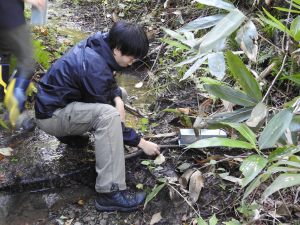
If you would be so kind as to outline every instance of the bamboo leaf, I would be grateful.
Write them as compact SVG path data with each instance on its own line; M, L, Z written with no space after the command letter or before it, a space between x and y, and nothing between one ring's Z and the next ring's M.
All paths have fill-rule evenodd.
M208 54L208 65L210 73L214 76L219 80L222 80L225 75L225 63L224 56L222 52L216 52L218 53L214 53Z
M261 181L262 175L257 176L250 184L249 184L244 193L243 198L244 199L248 197L254 190L255 189L262 183Z
M237 9L235 9L232 11L226 16L221 20L218 23L214 28L203 37L202 42L200 45L200 53L204 53L216 48L217 44L218 46L220 42L220 40L223 40L229 36L242 24L246 17L245 16L242 12Z
M225 100L239 105L246 106L252 106L256 105L256 101L247 95L240 91L236 90L235 90L231 87L225 85L209 84L203 84L204 88L211 94L215 96Z
M292 34L292 36L296 41L300 41L300 16L298 16L292 21L290 29Z
M162 41L173 47L174 47L184 50L190 50L190 48L185 45L180 43L180 42L168 39L169 38L165 38L163 39L162 40Z
M167 28L163 28L164 32L173 38L178 40L182 42L186 40L184 36L183 36L177 32Z
M262 197L263 200L266 200L266 198L275 192L280 190L281 189L291 187L296 185L300 185L300 174L280 174L271 185L267 187L267 189L263 192Z
M230 11L234 9L235 9L234 5L231 3L221 0L195 0L196 2L206 5L215 7L223 9Z
M284 109L273 117L264 129L260 136L258 142L260 150L261 149L269 148L274 147L274 146L278 140L289 126L291 121L293 117L293 112L289 109Z
M206 60L207 59L207 55L203 56L203 57L198 59L185 73L183 77L183 78L180 79L180 81L182 81L186 79L192 75Z
M215 214L209 219L209 225L216 225L218 222L218 220Z
M212 138L202 139L197 141L192 144L189 145L185 148L200 148L213 147L222 146L227 147L238 148L253 149L253 147L250 143L233 139L223 138L219 138L216 137Z
M260 19L264 22L286 33L288 33L291 37L292 35L292 34L290 30L282 23L269 13L267 10L264 9L263 8L264 12L269 19L266 18L262 16L260 16Z
M181 67L187 64L188 64L192 63L198 59L203 57L205 54L196 54L198 55L189 58L181 62L174 66L179 67Z
M240 58L229 51L227 51L226 57L227 59L229 68L232 74L236 80L240 85L247 95L250 96L255 99L257 103L262 100L262 96L261 92L259 88L259 84L258 83L250 72Z
M250 127L257 127L261 121L262 121L266 118L268 111L268 109L266 105L262 102L260 102L254 107L251 113L251 114L250 118L246 121L246 124Z
M235 129L247 140L253 145L253 148L256 148L256 136L254 132L245 124L241 123L235 123L223 122L222 124L228 125L229 126Z
M258 33L255 26L252 21L248 21L245 25L240 28L235 39L245 53L249 59L255 62L256 62L257 55L258 51L258 47L257 43L258 37Z
M280 11L287 12L295 13L300 14L300 11L299 10L295 10L291 9L291 10L287 8L279 7L273 7L276 9Z
M164 184L161 184L155 187L152 191L152 192L147 195L144 205L144 209L145 209L148 203L161 191L164 186L165 188L166 183L162 183Z
M178 28L178 32L195 31L202 29L205 29L216 25L219 21L225 17L225 14L217 14L217 15L202 17L200 17L190 22L179 29Z
M242 180L242 187L244 187L248 184L264 169L267 164L268 160L262 156L258 155L251 155L243 161L242 165L240 166L240 170L244 176L244 177Z
M236 110L235 110L232 112L224 112L216 114L209 119L208 123L211 124L222 122L242 122L248 119L249 118L252 111L253 107L247 107Z
M270 162L285 158L293 155L298 152L300 152L300 147L292 146L284 146L276 149L270 153L268 159Z
M300 73L292 75L288 76L285 76L280 79L288 79L294 82L298 85L300 85Z
M270 167L269 167L267 171L266 172L266 173L273 174L280 172L300 172L300 168L296 168L282 167L272 166Z
M281 160L282 161L279 161L273 165L275 166L284 165L294 167L300 168L300 163L298 162L291 161Z

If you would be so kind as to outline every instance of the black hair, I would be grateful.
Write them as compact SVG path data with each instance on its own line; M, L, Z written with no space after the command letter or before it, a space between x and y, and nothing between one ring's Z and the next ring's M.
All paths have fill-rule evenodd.
M113 25L109 32L109 41L108 39L109 45L112 50L116 48L120 50L123 55L132 56L136 58L143 58L147 53L149 49L149 42L145 32L141 26L137 24L130 23L123 21L118 21Z

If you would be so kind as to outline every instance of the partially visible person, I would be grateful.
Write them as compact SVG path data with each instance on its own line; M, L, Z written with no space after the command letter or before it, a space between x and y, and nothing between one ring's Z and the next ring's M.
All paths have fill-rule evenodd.
M24 110L26 98L27 100L26 91L34 72L33 48L31 36L29 28L26 23L24 15L24 2L28 3L35 6L41 10L45 9L46 0L0 0L0 73L1 77L0 81L1 85L0 90L0 102L4 102L9 114L9 120L14 126L19 115ZM13 79L9 80L9 66L11 55L13 55L17 58L16 73Z
M97 33L80 42L61 58L56 61L38 83L38 91L35 101L35 110L38 127L49 134L57 137L60 141L67 143L73 140L86 140L83 135L87 132L94 132L95 140L95 150L97 178L95 188L98 193L98 197L95 201L96 209L100 211L120 211L127 212L135 210L145 201L145 192L131 194L126 191L125 172L124 145L139 146L147 155L156 155L160 154L158 145L142 138L131 128L125 127L125 114L124 103L122 99L122 91L114 79L113 72L129 66L137 59L142 58L147 54L149 46L148 39L144 31L139 25L121 21L114 24L108 33Z

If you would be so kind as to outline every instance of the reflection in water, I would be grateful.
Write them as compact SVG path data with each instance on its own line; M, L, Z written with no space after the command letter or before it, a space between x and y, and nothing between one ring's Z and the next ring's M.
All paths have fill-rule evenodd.
M153 96L146 95L145 93L150 90L146 87L145 83L141 88L135 88L135 84L136 84L141 81L143 76L136 76L125 73L120 74L118 73L116 77L119 86L125 88L128 93L129 97L128 101L135 107L142 111L146 111L148 106L153 102L154 98ZM139 118L128 113L126 113L126 126L130 127L137 128L139 123Z
M54 210L58 209L67 204L76 203L80 200L87 200L94 197L95 194L93 190L85 186L76 186L76 187L61 189L63 190L52 190L51 192L33 193L21 193L13 195L5 194L4 193L0 194L0 225L22 225L29 224L27 225L36 224L47 224L48 216L50 210Z

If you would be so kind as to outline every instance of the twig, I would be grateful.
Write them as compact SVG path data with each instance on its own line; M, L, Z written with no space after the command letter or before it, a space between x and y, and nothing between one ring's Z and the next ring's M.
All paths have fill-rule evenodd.
M263 36L259 34L259 37L264 40L278 50L283 53L284 53L284 51L273 43L267 39Z
M274 67L275 65L276 67L276 62L271 63L265 70L263 70L259 76L259 80L263 80L271 71Z
M168 187L170 187L178 194L183 198L186 202L194 211L198 216L198 217L202 217L201 216L198 212L186 198L175 188L170 184L168 183L166 183Z
M262 100L263 103L268 95L269 95L270 91L274 85L276 80L277 80L280 75L282 72L285 65L285 64L287 57L287 53L285 53L281 66L281 67L277 74L273 80L266 93Z
M153 70L154 66L155 66L160 54L162 48L165 44L164 43L160 45L159 48L156 58L150 70L151 72Z
M136 109L133 107L127 104L126 103L124 107L125 109L126 110L133 115L136 116L144 118L148 117L146 116L141 112L137 109Z

